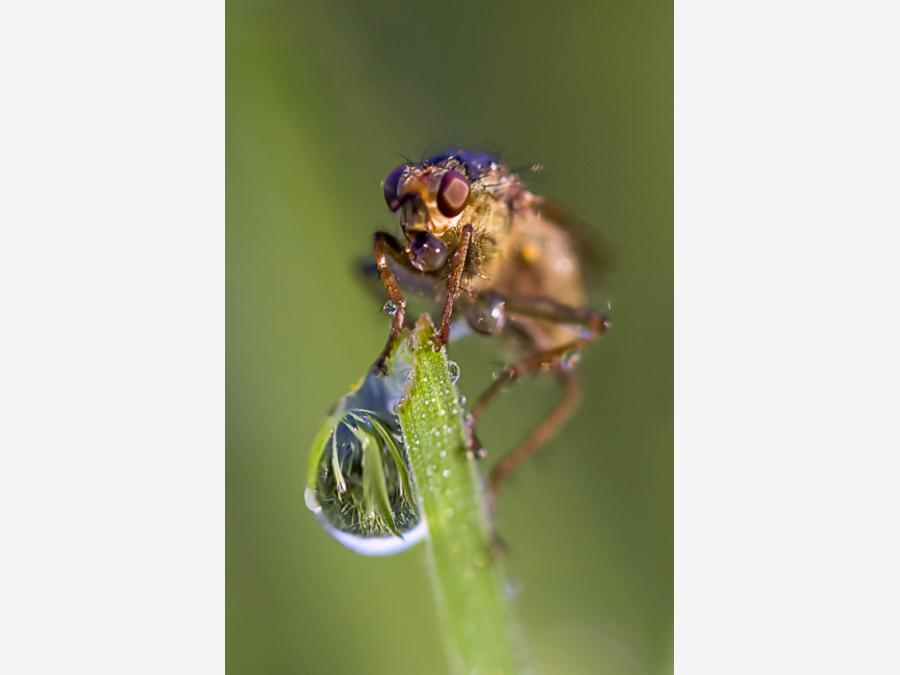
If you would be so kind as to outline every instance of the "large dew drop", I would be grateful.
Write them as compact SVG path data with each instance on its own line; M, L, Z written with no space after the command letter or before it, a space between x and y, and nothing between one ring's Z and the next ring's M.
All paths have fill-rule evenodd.
M314 441L305 496L306 503L328 533L345 546L365 555L387 555L401 551L420 541L428 531L419 512L409 462L395 410L401 398L410 369L408 351L402 348L393 356L390 373L385 375L373 369L356 388L340 400L333 415L327 420Z

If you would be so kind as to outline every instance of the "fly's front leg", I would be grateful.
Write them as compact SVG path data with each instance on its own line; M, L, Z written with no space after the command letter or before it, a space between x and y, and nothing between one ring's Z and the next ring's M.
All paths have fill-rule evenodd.
M398 240L390 234L383 232L376 232L374 236L374 256L379 276L386 291L389 300L395 307L392 317L390 333L385 346L374 365L382 372L386 374L388 360L402 331L405 317L405 298L387 259L388 254L400 261L405 261L404 249Z
M466 224L463 228L460 240L452 259L441 323L438 333L433 337L434 347L436 351L440 350L449 340L450 323L455 300L458 295L467 260L468 252L473 232L472 224Z

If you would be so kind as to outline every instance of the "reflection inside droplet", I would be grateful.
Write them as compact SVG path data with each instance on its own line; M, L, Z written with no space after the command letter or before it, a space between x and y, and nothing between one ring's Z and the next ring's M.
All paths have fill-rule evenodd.
M326 531L342 544L357 552L369 555L385 555L403 550L421 540L427 531L414 494L410 466L395 410L402 397L411 366L404 350L399 348L391 360L391 372L386 375L375 369L371 370L358 387L340 400L333 415L325 423L315 441L306 491L304 496L307 507L313 512Z

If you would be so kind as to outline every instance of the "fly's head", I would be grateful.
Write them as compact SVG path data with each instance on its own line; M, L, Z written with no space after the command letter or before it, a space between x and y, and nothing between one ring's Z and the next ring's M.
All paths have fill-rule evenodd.
M510 175L497 159L489 155L464 151L457 151L436 156L416 164L404 164L393 169L384 180L384 196L389 209L397 215L406 243L406 252L413 267L423 272L435 272L443 268L458 240L463 226L468 223L476 226L481 214L494 208L503 199L497 189Z

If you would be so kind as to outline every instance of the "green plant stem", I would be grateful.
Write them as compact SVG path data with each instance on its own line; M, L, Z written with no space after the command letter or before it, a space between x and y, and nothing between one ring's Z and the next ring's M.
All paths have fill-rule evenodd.
M467 459L465 438L457 392L449 373L445 351L435 352L430 339L435 329L427 317L421 317L413 334L413 369L407 393L400 405L398 413L422 508L429 529L428 546L429 564L446 647L453 671L458 673L492 675L520 672L513 622L506 597L506 583L500 563L491 553L480 477L475 462Z

